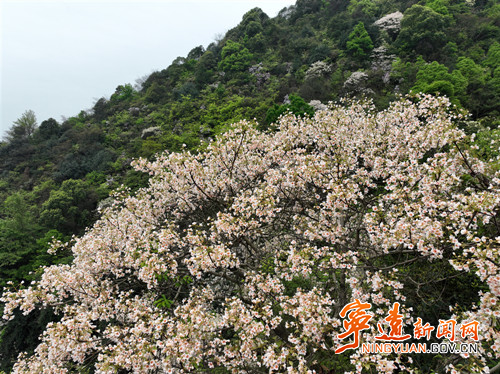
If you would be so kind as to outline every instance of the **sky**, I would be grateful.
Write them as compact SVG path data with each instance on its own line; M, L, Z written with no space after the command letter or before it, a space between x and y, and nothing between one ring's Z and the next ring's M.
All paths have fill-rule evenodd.
M185 57L193 47L201 45L206 47L239 23L246 12L256 7L260 8L270 17L275 17L282 8L295 4L293 0L88 0L0 0L0 138L26 110L32 110L36 113L38 124L51 117L60 122L65 117L75 116L82 110L91 109L98 98L111 96L118 85L128 83L135 84L136 80L169 66L177 56Z

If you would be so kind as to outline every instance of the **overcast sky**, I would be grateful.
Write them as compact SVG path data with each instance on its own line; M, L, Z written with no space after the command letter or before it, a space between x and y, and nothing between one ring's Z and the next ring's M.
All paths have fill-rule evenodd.
M82 110L90 109L98 98L110 96L118 85L128 83L134 84L136 79L165 68L178 56L185 57L190 50L199 45L206 47L219 36L237 25L247 11L258 6L271 17L275 17L280 10L296 2L292 0L149 0L88 0L84 1L70 0L0 0L0 49L1 53L0 96L0 137L24 111L30 109L35 111L39 123L51 117L61 122L62 116L68 117L76 115Z

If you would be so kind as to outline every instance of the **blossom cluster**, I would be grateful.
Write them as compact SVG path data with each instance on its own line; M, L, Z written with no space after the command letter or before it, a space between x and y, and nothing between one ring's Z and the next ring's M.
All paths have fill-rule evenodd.
M401 21L403 17L403 15L401 12L397 11L398 12L391 13L386 15L375 22L374 25L379 27L384 30L395 32L399 31L401 27Z
M6 304L3 318L10 319L17 307L27 314L35 308L52 307L62 318L48 325L34 354L20 356L13 373L68 373L78 368L93 367L96 373L114 373L124 370L136 373L181 373L224 368L234 373L322 373L321 356L335 361L335 349L343 344L337 336L343 331L339 311L354 298L372 304L377 314L384 315L395 301L402 302L401 313L410 321L411 310L403 308L406 299L418 303L411 272L437 268L435 264L448 265L456 277L470 273L478 277L482 290L474 309L464 311L450 304L450 319L479 321L481 350L474 359L456 356L447 366L451 372L458 365L467 365L469 371L480 371L500 357L499 307L500 287L500 174L467 151L465 134L454 125L461 115L452 110L448 99L421 96L416 99L402 99L379 113L369 103L349 102L318 112L312 119L284 115L271 133L258 131L254 122L241 121L198 154L187 152L158 155L153 163L143 159L133 162L136 169L150 174L150 185L131 197L117 196L113 205L103 211L101 219L73 244L73 264L46 267L40 280L23 289L7 291L1 300ZM340 363L346 371L372 367L377 372L413 371L410 359L402 360L401 354L366 354L349 351Z

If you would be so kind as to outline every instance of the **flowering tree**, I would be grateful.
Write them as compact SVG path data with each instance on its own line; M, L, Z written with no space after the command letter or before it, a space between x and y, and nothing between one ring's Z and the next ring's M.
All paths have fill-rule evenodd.
M344 344L338 336L345 332L339 312L353 300L373 305L375 313L386 316L394 302L400 302L393 312L411 322L410 305L419 305L425 283L443 284L449 279L474 277L482 290L467 310L451 305L449 314L438 317L480 322L480 352L473 356L450 355L440 361L450 372L460 367L477 372L499 360L500 232L500 173L472 155L466 146L466 137L453 123L461 114L452 114L447 99L421 96L416 103L405 99L378 113L369 105L355 102L318 112L314 118L282 117L274 133L259 132L253 123L242 121L199 154L183 153L163 154L155 161L137 160L134 167L150 174L150 185L133 196L117 196L114 205L103 212L100 220L73 244L74 264L47 267L38 283L4 294L5 318L11 318L16 307L27 313L36 308L53 307L62 319L48 325L33 356L22 355L14 367L16 373L63 373L90 368L100 373L132 372L141 373L222 372L244 373L267 372L307 373L347 370L389 372L413 369L410 358L400 354L366 354L352 349L335 356L335 350Z
M374 22L374 26L375 25L382 29L392 33L394 34L398 32L400 32L399 31L401 27L401 21L403 17L403 15L401 12L397 11L386 15Z

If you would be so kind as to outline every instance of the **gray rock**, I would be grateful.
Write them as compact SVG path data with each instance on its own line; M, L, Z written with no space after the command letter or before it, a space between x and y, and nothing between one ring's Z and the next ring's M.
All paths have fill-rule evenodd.
M130 114L136 116L140 114L140 108L136 107L132 107L128 109L129 113Z

